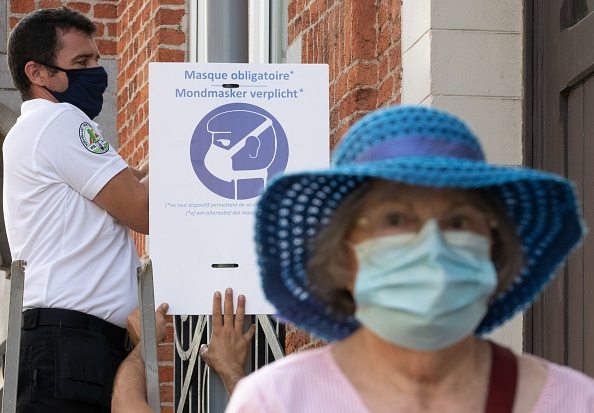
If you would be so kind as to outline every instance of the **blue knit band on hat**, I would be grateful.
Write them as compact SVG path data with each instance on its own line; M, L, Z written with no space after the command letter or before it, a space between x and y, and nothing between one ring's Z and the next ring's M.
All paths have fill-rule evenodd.
M492 299L487 313L476 330L478 336L486 333L527 308L554 276L555 271L586 233L572 183L560 176L531 169L487 164L479 140L462 121L447 113L431 108L415 106L393 106L367 114L352 126L334 151L330 169L289 174L279 177L269 184L259 202L256 211L256 243L263 289L267 298L277 309L279 318L288 321L318 337L331 341L345 338L360 326L353 317L341 317L332 312L327 304L314 296L306 271L316 235L331 219L340 202L366 178L380 178L413 185L467 189L487 188L501 199L523 248L524 266L508 288Z

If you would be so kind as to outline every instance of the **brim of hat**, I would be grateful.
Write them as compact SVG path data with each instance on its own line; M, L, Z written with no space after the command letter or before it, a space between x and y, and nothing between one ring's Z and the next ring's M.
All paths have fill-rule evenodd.
M343 339L359 327L359 323L352 317L339 317L331 312L327 305L316 297L308 280L306 270L316 236L322 227L328 223L339 204L351 191L367 178L380 178L413 185L467 189L476 188L489 188L500 197L515 227L524 252L524 266L509 288L492 299L487 313L476 330L477 335L485 334L527 308L553 277L556 270L573 248L577 246L586 232L572 183L560 176L531 169L496 165L461 159L427 157L396 159L333 167L325 170L287 174L274 179L265 190L257 205L255 238L263 290L267 298L276 308L278 317L325 340L331 341Z

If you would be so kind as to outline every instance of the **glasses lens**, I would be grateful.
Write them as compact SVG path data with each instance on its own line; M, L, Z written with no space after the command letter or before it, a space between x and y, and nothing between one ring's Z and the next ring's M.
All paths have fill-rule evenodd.
M490 232L489 218L487 214L472 205L463 205L438 216L434 217L421 218L413 212L404 208L397 206L380 206L365 214L357 220L357 225L369 235L374 237L415 232L418 232L427 220L433 218L437 220L441 231L468 231L487 236Z

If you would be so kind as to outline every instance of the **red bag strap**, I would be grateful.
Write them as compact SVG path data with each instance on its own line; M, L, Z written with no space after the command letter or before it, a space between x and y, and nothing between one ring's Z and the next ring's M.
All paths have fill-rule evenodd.
M516 356L508 349L491 342L490 342L492 350L491 372L487 402L485 413L511 413L514 405L518 372L518 368Z

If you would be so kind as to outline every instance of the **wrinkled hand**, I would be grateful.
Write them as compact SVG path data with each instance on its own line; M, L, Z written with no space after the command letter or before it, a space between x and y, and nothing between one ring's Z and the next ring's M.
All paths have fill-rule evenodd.
M130 339L134 345L137 345L140 340L141 329L140 328L140 312L138 307L127 317L127 328ZM162 303L157 309L155 313L156 323L156 332L157 344L164 340L167 334L165 316L168 310L169 306L167 303Z
M245 296L239 295L237 301L237 312L234 320L233 313L233 291L230 287L225 290L224 316L221 309L221 293L216 291L213 297L213 314L212 318L213 326L212 336L208 345L204 344L200 347L200 355L209 367L217 372L223 381L229 394L231 394L238 380L245 376L244 367L248 349L255 332L255 327L253 323L244 334L243 327L245 312Z

